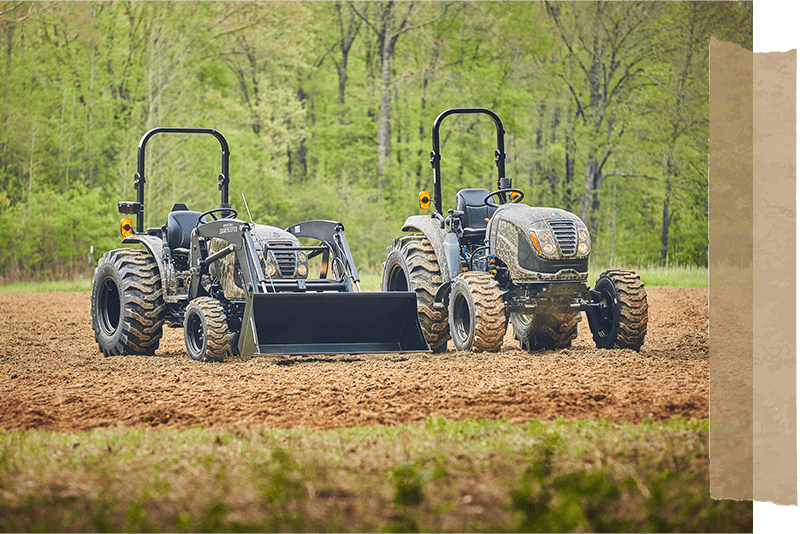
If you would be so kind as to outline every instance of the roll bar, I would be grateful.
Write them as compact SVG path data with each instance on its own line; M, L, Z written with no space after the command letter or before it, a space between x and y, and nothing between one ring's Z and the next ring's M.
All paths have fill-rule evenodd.
M218 178L218 187L221 192L220 208L230 208L228 193L228 188L230 180L229 173L229 160L230 152L227 141L223 135L214 129L158 127L150 130L143 135L138 145L137 166L137 171L134 176L134 184L137 194L137 206L129 203L119 203L120 212L136 214L137 218L137 233L144 233L144 186L146 182L145 173L145 150L148 140L156 134L163 133L209 134L216 138L220 143L222 150L221 172Z
M511 179L505 177L505 161L506 155L504 151L504 130L501 119L491 110L480 108L453 108L440 113L434 121L432 132L433 149L430 155L430 160L434 173L434 205L436 212L443 216L441 190L441 172L440 163L441 157L439 141L439 127L444 118L453 114L486 114L494 121L497 132L497 146L494 159L498 169L498 178L497 185L498 189L506 189L511 188Z

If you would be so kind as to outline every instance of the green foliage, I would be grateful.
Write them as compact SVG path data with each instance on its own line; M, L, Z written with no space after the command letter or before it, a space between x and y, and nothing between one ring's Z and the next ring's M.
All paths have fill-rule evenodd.
M247 428L167 430L105 428L70 434L48 431L0 431L0 531L195 531L199 532L308 531L444 531L745 532L752 529L752 502L713 501L709 496L708 420L696 421L675 417L666 421L646 420L639 424L592 420L531 421L522 425L493 420L450 420L432 416L416 424L349 428L327 431Z
M116 245L105 233L118 200L132 200L138 140L148 129L159 126L213 127L225 135L231 147L231 199L236 204L245 192L255 217L283 227L304 218L332 218L344 222L359 265L366 271L378 271L387 247L407 216L417 213L416 193L432 188L429 158L431 124L440 111L455 107L486 107L498 112L506 127L507 174L526 192L529 203L567 208L591 220L597 262L707 264L708 36L713 35L752 48L752 5L732 2L601 3L483 2L388 4L277 2L192 3L174 2L20 2L0 11L6 75L0 81L0 217L3 223L0 274L3 278L68 277L93 243L98 254ZM183 202L198 210L216 206L219 151L214 140L178 138L153 138L147 157L146 226L161 226L172 203ZM444 205L449 208L455 191L463 187L495 188L494 130L487 120L453 117L442 127ZM389 109L381 112L381 43L378 33L380 9L391 7L396 31L389 59ZM386 167L378 169L380 113L388 113L391 139ZM580 47L567 46L581 40L616 49L615 63ZM72 213L53 216L47 202L65 203ZM602 158L602 167L591 184L585 177ZM614 200L611 175L618 174L618 191ZM605 98L596 88L618 87ZM79 233L74 225L76 215L84 218ZM627 75L619 67L633 65Z
M424 499L424 495L421 477L416 473L415 464L411 463L404 463L395 468L392 474L395 481L395 495L392 503L398 506L407 506L420 504Z
M606 467L561 473L554 473L554 457L564 453L559 451L565 444L559 433L551 432L533 448L531 463L522 478L512 485L512 506L524 515L518 526L518 532L570 532L579 528L597 532L624 532L629 530L630 522L608 512L608 507L614 507L622 495L622 488L632 486L630 477L621 481L615 480Z
M36 279L46 279L61 275L65 266L79 268L86 265L91 246L94 247L93 261L104 251L119 245L118 222L114 213L105 207L109 204L107 195L98 189L89 189L79 185L64 193L46 190L30 194L25 203L19 203L0 212L0 247L15 254L4 254L0 259L0 271L17 278Z

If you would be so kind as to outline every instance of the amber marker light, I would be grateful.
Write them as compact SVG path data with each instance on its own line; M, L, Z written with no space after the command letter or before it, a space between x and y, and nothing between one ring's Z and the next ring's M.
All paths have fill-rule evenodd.
M510 201L513 202L518 198L522 195L521 194L517 192L511 192L510 195Z
M133 228L131 220L128 218L122 218L120 222L120 234L124 237L130 237L133 232Z
M541 248L535 232L535 231L532 230L528 232L531 239L536 250L542 253L542 249Z
M419 192L419 205L421 208L426 210L430 208L431 202L431 198L430 194L426 191Z

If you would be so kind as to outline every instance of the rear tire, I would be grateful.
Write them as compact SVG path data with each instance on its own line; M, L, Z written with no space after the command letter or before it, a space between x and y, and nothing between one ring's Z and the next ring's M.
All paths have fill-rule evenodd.
M384 263L381 286L381 291L412 291L416 293L418 315L424 336L434 354L445 352L450 334L448 327L447 308L434 308L434 297L436 289L442 282L441 272L434 250L427 237L420 235L408 235L395 239L387 251L387 258Z
M519 340L521 348L528 351L541 350L552 350L570 347L573 340L577 338L580 319L580 313L529 314L512 313L510 319L516 339Z
M648 306L645 288L638 275L634 271L620 270L603 271L597 282L594 289L601 294L602 308L594 313L587 313L594 340L597 347L610 349L616 347L625 349L640 350L646 334L648 318Z
M124 354L153 354L159 345L162 334L164 304L159 270L155 258L146 251L135 249L117 249L105 253L100 259L93 278L91 301L92 325L100 351L107 357Z
M497 281L488 273L475 271L462 273L453 282L449 299L449 318L450 334L457 351L483 351L496 352L500 350L507 325L501 291Z
M220 303L215 299L208 297L198 297L190 302L186 310L184 318L184 336L187 353L193 360L202 361L222 361L230 351L230 343L226 316Z

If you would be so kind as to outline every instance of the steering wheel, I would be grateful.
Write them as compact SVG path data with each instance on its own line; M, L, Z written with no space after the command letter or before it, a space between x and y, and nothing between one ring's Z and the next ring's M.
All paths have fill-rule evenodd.
M488 203L489 199L495 196L506 193L516 193L520 194L509 203L520 203L524 197L523 191L513 188L508 188L506 189L500 189L492 192L487 195L484 199L484 205L489 206L493 205Z
M215 221L221 219L237 218L238 213L235 209L231 208L216 208L206 211L199 215L198 220L199 224L205 224L211 221L204 220L208 215ZM218 212L227 214L219 217L214 214Z

